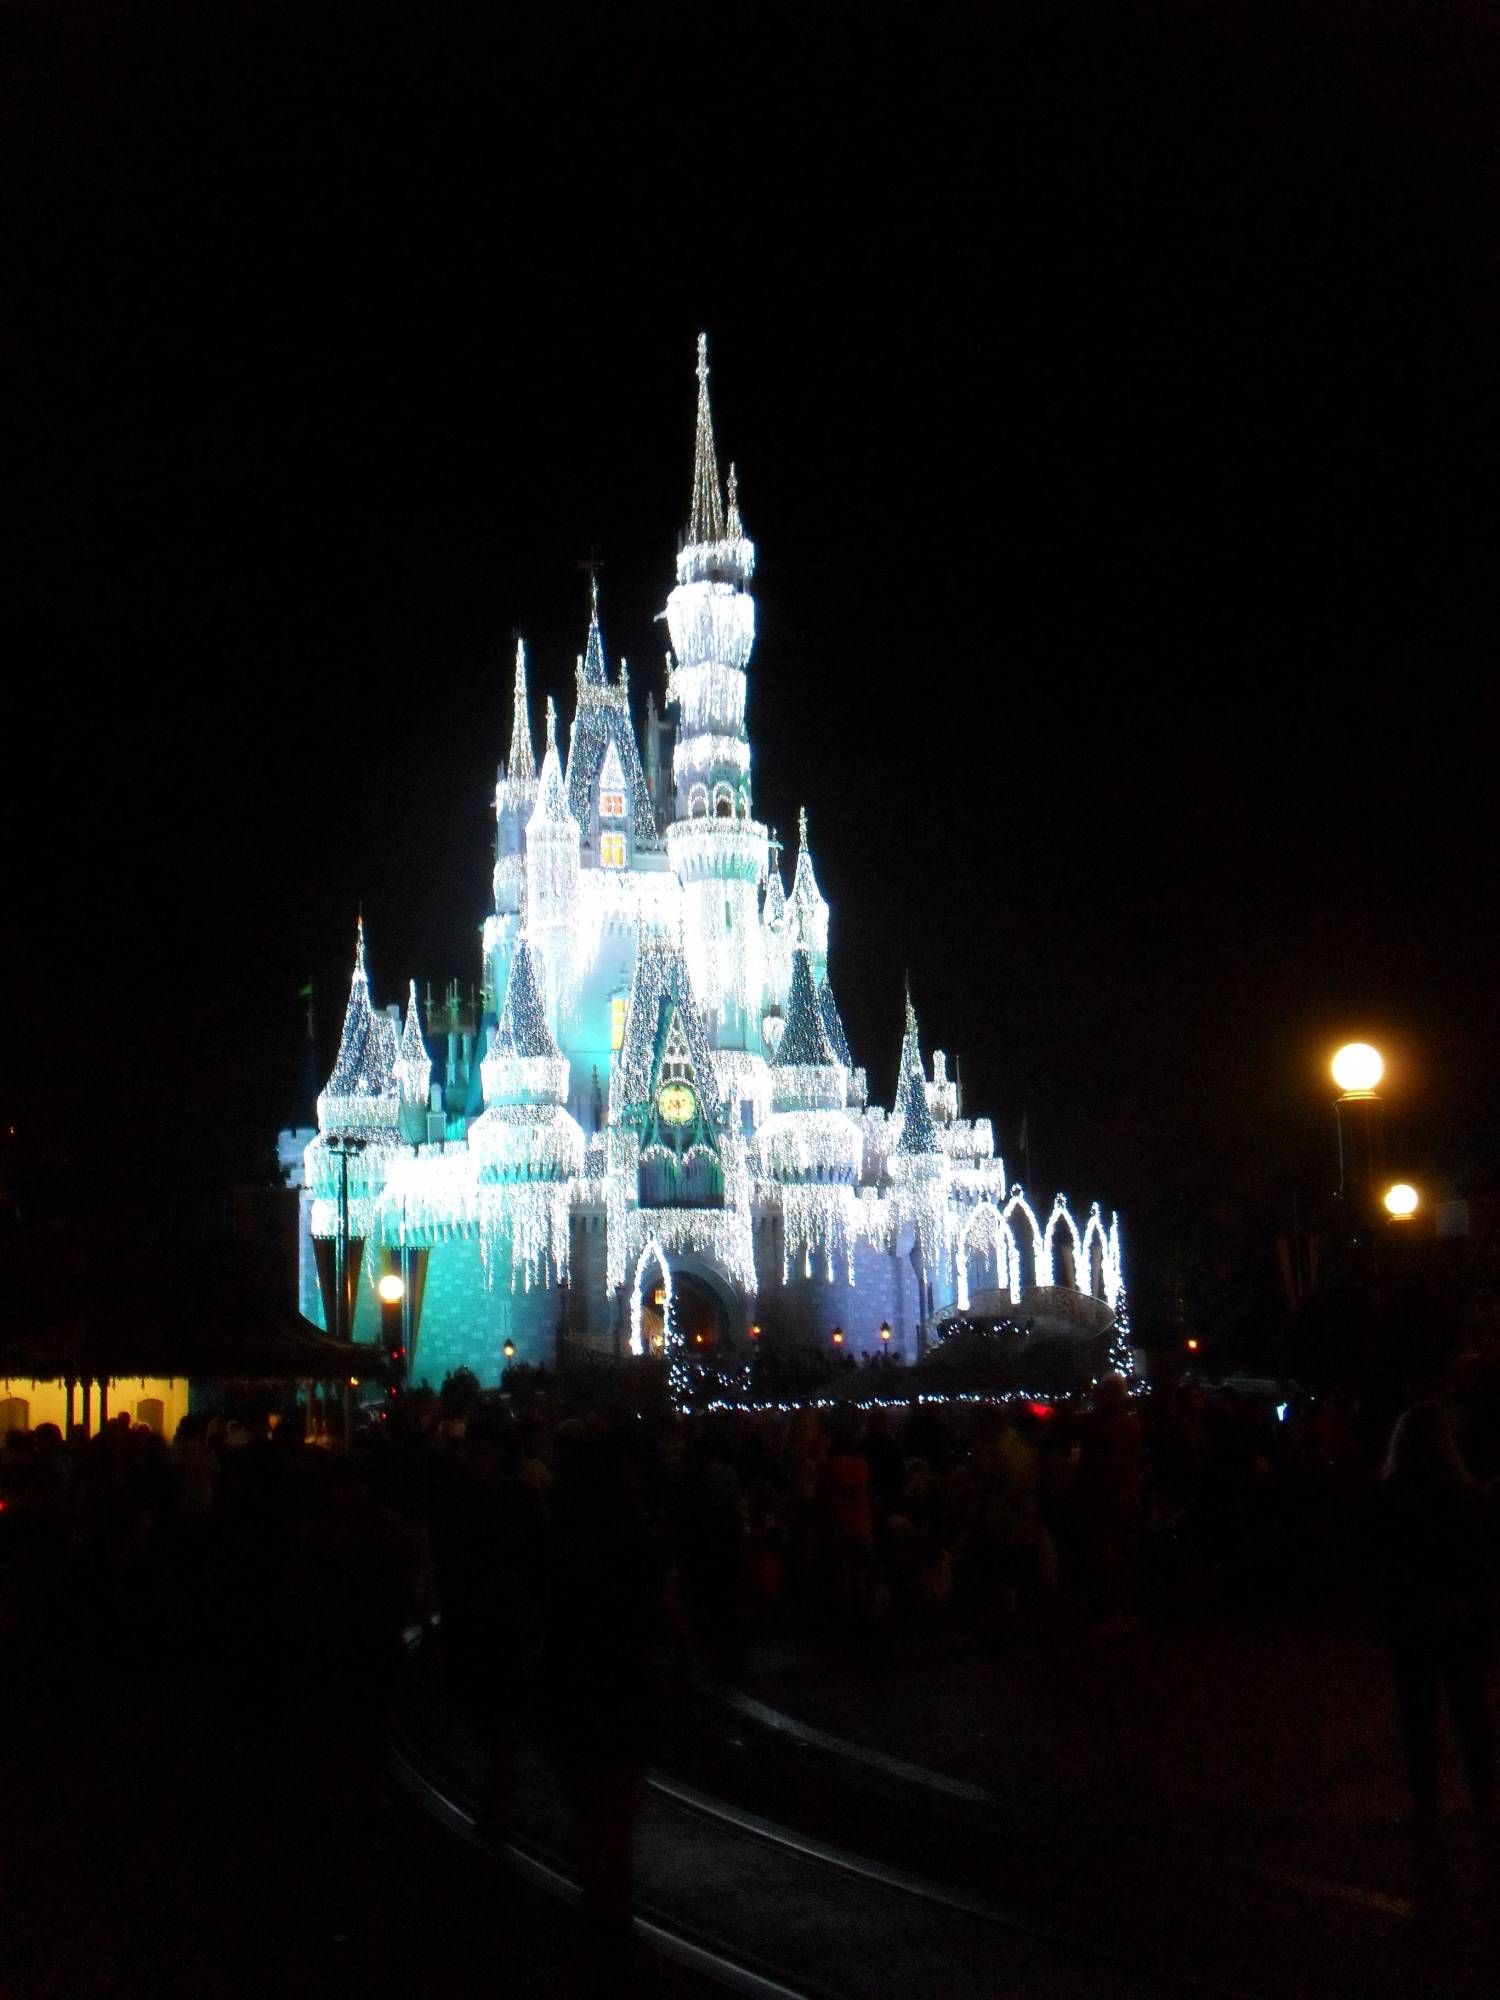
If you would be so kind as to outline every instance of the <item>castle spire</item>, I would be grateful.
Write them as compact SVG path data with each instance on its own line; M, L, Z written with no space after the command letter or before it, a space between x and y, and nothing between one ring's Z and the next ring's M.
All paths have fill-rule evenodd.
M807 945L812 955L814 972L820 978L826 970L829 923L829 908L816 881L810 849L806 808L799 809L799 850L789 902L795 920L798 940Z
M509 780L514 784L529 784L535 780L536 772L530 726L524 640L517 637L513 703L513 716L508 773Z
M721 542L724 538L723 503L718 472L708 388L707 333L699 333L697 366L698 394L692 502L687 537L689 544L699 545Z
M726 500L726 533L730 540L744 539L744 528L738 501L737 476L736 466L732 461L728 470Z
M404 1104L426 1110L431 1074L431 1059L424 1040L416 982L412 980L409 985L409 995L400 1040L397 1070L400 1093Z
M567 794L556 742L556 712L553 700L549 695L546 707L546 745L534 809L529 825L534 826L539 823L561 824L570 820Z
M901 1057L901 1069L892 1115L902 1117L902 1130L895 1149L897 1156L908 1157L936 1154L940 1150L935 1134L926 1095L926 1080L921 1054L919 1032L908 981L906 989L906 1022Z
M590 572L591 597L590 620L585 651L579 666L580 685L603 687L607 684L604 654L599 618L599 602L597 572Z

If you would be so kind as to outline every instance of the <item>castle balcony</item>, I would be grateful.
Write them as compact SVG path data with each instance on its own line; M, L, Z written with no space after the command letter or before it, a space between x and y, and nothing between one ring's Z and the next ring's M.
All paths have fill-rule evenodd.
M679 551L676 563L679 590L706 585L718 588L734 588L748 582L753 573L755 564L754 544L745 536L732 536L715 541L686 543Z
M759 884L769 866L769 838L764 824L741 818L702 816L673 822L667 829L667 852L672 867L681 883L735 879Z
M742 669L733 665L704 660L685 665L674 665L667 686L667 702L678 709L678 739L706 732L739 736L743 733L746 696L746 676Z

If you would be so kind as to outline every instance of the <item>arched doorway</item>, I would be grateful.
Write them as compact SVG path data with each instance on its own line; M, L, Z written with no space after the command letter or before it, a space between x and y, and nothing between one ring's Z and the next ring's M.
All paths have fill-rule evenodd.
M661 1355L667 1351L669 1328L674 1331L684 1356L707 1359L732 1349L743 1335L748 1322L746 1304L732 1283L716 1268L691 1254L681 1258L667 1254L654 1239L643 1248L629 1287L632 1323L632 1352Z
M715 1287L705 1278L696 1272L679 1268L674 1286L673 1299L677 1331L686 1353L706 1358L725 1349L730 1339L730 1319L725 1302Z
M669 1301L664 1282L648 1283L641 1304L642 1345L647 1354L661 1355L665 1350L668 1312L672 1314L685 1352L703 1357L724 1351L731 1341L731 1320L725 1301L714 1284L694 1272L674 1267Z

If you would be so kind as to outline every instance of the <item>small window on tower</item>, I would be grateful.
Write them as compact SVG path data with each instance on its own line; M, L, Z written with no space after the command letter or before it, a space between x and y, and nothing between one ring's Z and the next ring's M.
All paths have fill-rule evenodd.
M604 819L623 819L626 815L625 794L621 791L607 790L600 793L600 816Z
M625 839L623 835L618 833L602 833L600 840L600 851L601 865L607 868L624 868L626 864Z

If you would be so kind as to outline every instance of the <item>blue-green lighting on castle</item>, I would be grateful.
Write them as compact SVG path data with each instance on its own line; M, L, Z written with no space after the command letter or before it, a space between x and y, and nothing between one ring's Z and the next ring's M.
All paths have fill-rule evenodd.
M383 1010L373 1002L362 924L337 1061L318 1103L317 1135L283 1135L283 1158L303 1203L303 1310L326 1323L332 1247L347 1219L357 1336L376 1334L379 1276L395 1267L413 1274L413 1379L436 1382L459 1365L497 1382L510 1340L520 1361L552 1363L561 1347L613 1357L664 1349L680 1371L683 1341L745 1352L752 1324L777 1341L831 1349L836 1327L913 1358L949 1309L1042 1317L1097 1333L1123 1299L1119 1224L1094 1205L1080 1222L1061 1195L1043 1212L1008 1178L988 1120L964 1117L941 1050L927 1067L909 995L893 1108L876 1106L851 1052L830 978L830 911L817 882L805 811L788 893L775 833L754 816L747 694L755 632L754 547L744 528L734 467L720 484L703 339L699 339L696 437L689 518L665 612L671 642L660 699L649 690L638 734L624 661L612 674L594 588L565 753L550 699L538 762L523 646L516 652L510 749L497 781L493 908L482 924L480 994L472 1004L454 987Z

